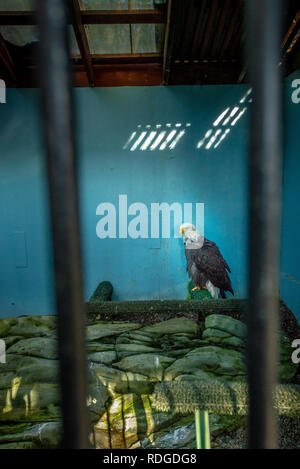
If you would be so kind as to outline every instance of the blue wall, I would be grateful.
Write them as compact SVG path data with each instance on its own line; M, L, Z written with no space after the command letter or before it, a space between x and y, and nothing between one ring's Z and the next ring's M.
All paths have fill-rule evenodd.
M237 105L248 88L242 84L237 86L104 88L105 89L75 89L78 112L77 134L80 153L80 199L85 291L87 299L101 280L110 280L115 288L114 300L164 298L185 298L187 280L182 242L178 239L99 239L96 235L96 226L100 217L96 215L96 207L103 202L111 202L117 206L119 194L128 194L128 204L141 201L148 207L154 202L205 203L205 235L217 243L232 270L232 281L236 296L246 296L246 183L247 112L242 116L222 143L215 149L196 148L197 144L211 127L216 118L229 106ZM50 252L49 217L39 123L38 92L34 90L10 90L7 94L7 104L0 106L0 135L1 149L0 172L1 196L0 200L2 261L0 276L0 317L24 314L45 314L54 313L52 264ZM181 123L187 132L173 150L131 151L122 149L129 136L140 126L163 124ZM297 183L294 168L297 150L296 133L298 125L296 113L299 108L288 105L289 139L287 151L285 202L290 206L290 198L296 200ZM285 236L283 242L283 269L285 273L299 279L299 262L295 263L294 253L290 253L291 240L295 240L295 208L286 210L284 221ZM299 315L299 285L283 275L282 282L283 296Z
M300 321L300 250L299 246L300 240L300 161L299 146L300 140L299 136L300 126L300 92L297 92L298 103L293 102L291 98L293 93L300 88L300 70L289 76L286 82L285 106L285 132L284 163L283 205L282 236L281 282L281 296L296 315L299 323ZM298 80L297 88L295 88L296 80Z

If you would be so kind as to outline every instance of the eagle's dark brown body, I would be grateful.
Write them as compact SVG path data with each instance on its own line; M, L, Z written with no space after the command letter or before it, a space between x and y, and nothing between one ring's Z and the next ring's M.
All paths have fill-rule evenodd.
M221 298L225 298L225 291L228 291L234 294L228 272L231 273L231 270L222 256L216 244L202 237L202 247L196 248L197 243L191 245L191 247L186 246L185 252L187 263L187 271L195 286L203 288L206 287L207 282L210 281L214 287L216 287L220 289Z

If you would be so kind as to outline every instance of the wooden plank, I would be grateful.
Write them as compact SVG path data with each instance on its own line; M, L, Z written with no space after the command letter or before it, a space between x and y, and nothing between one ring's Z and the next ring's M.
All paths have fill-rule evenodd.
M85 29L82 20L81 12L79 2L78 0L74 0L71 2L71 6L73 17L73 25L74 31L79 49L84 63L86 68L86 71L88 78L90 86L94 86L94 75L91 57L88 41Z
M110 87L133 86L158 86L162 85L162 67L158 64L130 64L124 65L112 64L94 65L94 87ZM18 80L18 85L27 88L34 88L38 87L37 72L37 66L30 66L23 69ZM73 65L73 87L90 87L89 82L83 64ZM14 83L8 83L7 87L15 87Z
M168 0L167 22L165 36L163 58L163 85L168 85L171 71L172 59L173 50L174 46L175 32L175 22L176 14L178 6L178 0Z
M0 59L3 63L10 77L15 84L17 81L17 75L15 65L8 50L7 46L3 37L0 32Z
M205 60L197 63L193 61L184 64L180 63L175 63L172 68L172 75L170 81L170 85L195 85L218 84L236 84L238 74L240 70L240 64L235 61L209 61Z
M162 64L162 55L153 53L147 54L96 54L92 55L92 61L94 65L103 64L148 64L157 63Z
M81 12L83 24L153 24L166 23L166 10L161 8L160 9L148 10L101 10L82 10ZM34 25L38 23L34 12L26 11L0 11L0 25Z
M286 34L285 35L281 45L282 50L284 48L287 42L295 28L300 21L300 10L299 10L296 15L291 24Z
M157 24L166 22L166 13L165 9L154 9L152 10L111 10L103 11L89 10L85 10L81 11L84 24Z
M106 65L95 67L94 74L96 87L109 87L132 86L158 86L162 84L162 68L157 64L150 64L132 65ZM87 86L86 80L84 74L81 72L74 71L74 86L82 87Z
M226 18L229 13L230 9L230 5L232 4L232 0L226 0L226 2L224 6L220 17L218 26L217 27L217 32L214 38L213 43L211 50L211 57L215 57L217 52L217 50L220 45L221 36L225 25Z
M37 24L37 20L36 16L33 12L27 11L0 11L0 25L10 25L14 26L23 25L33 25Z
M194 38L191 49L190 53L190 57L196 57L197 51L199 47L200 43L200 35L203 24L203 23L205 16L205 11L207 0L202 0L199 13L195 31L194 34Z
M92 65L93 63L93 68L104 65L122 65L133 64L131 65L140 64L162 64L163 57L159 54L151 53L146 53L144 54L95 54L91 55ZM28 55L23 55L18 58L20 65L25 67L37 65L37 57ZM73 66L82 66L84 60L80 57L73 58L72 59Z
M189 56L189 51L193 36L195 19L196 3L194 0L190 0L188 3L188 6L186 6L187 12L186 11L185 25L183 33L181 49L180 57L184 58Z
M213 2L212 6L210 10L209 16L206 28L204 35L204 37L200 51L200 58L207 58L208 56L208 47L209 43L211 40L212 31L214 22L215 22L217 11L219 5L219 1L217 0L213 0Z
M235 7L232 18L231 19L230 24L227 30L225 37L220 53L221 57L225 57L224 56L228 47L233 36L234 31L236 27L236 24L238 20L238 17L241 16L241 4L239 0L238 0Z

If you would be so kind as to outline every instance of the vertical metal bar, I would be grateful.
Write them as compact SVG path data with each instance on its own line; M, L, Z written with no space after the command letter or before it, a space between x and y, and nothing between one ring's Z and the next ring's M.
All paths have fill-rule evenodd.
M278 291L280 237L281 189L281 153L282 149L281 128L281 92L280 73L278 67L280 52L281 16L281 0L247 0L247 8L249 27L248 49L250 72L254 98L251 113L249 162L250 187L249 214L249 297L248 320L248 369L250 409L249 424L249 448L275 448L277 444L276 418L272 403L272 391L277 379L277 335L279 302Z
M209 415L208 411L204 410L195 409L195 423L196 445L196 449L211 449L210 424L209 423Z
M66 0L39 0L38 5L40 32L40 59L43 117L48 167L48 178L51 208L57 310L60 368L64 430L63 447L77 449L88 447L88 425L86 401L86 388L87 376L81 268L75 161L75 153L73 123L74 112L71 91L71 80L67 24L69 16Z

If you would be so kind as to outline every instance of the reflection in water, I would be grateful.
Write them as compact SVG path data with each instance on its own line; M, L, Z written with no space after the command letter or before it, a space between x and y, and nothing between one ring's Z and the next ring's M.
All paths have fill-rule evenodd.
M183 127L187 128L191 126L191 123L184 124L177 121L175 124L169 123L163 124L148 125L143 126L139 124L134 132L132 132L126 143L123 147L123 151L128 149L131 151L141 150L143 151L148 150L152 151L156 149L163 150L173 150L186 133L186 130L183 130Z
M252 102L251 94L252 92L252 88L249 88L239 102L239 105L233 107L229 107L224 110L216 119L213 123L213 127L221 126L216 130L210 129L206 132L204 136L197 144L197 149L199 149L205 145L205 149L208 150L212 148L216 149L231 131L231 127L235 126L240 119L247 110L247 106L240 106L240 104L247 104Z

